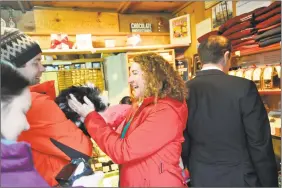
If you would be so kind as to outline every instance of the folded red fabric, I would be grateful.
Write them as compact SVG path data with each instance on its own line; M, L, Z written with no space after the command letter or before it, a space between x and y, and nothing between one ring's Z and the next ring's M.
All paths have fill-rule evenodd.
M232 47L233 46L234 46L243 42L245 42L251 40L255 40L253 39L257 36L256 35L253 35L246 37L234 40L231 40Z
M253 22L254 20L254 12L262 10L263 9L267 7L261 7L259 8L258 8L250 12L239 15L230 19L223 24L219 27L219 34L222 34L223 33L231 27L237 24L243 23L244 22L249 21Z
M256 44L256 41L252 39L252 40L245 41L233 46L232 44L232 48L236 49L242 46L247 46L251 45Z
M231 27L237 24L239 24L243 22L248 21L253 19L253 15L252 12L248 12L250 13L245 13L241 15L234 17L225 22L224 24L219 27L219 33L221 34L223 33Z
M260 23L255 26L257 29L262 29L273 25L279 23L281 23L281 14L276 14L276 15Z
M213 35L218 35L218 30L214 30L214 31L209 32L205 34L197 39L200 44L202 42L210 36Z
M234 40L246 37L248 37L254 34L255 32L253 28L248 28L237 32L230 35L226 35L226 37L223 33L223 37L224 36L230 40Z
M269 12L277 7L280 7L281 9L281 1L276 1L274 2L267 7L263 7L262 9L257 9L254 11L254 15L255 17L259 17L261 15Z
M279 24L275 24L265 28L261 29L260 28L257 32L259 33L257 34L260 34L269 30L279 27L281 27L281 23L277 23Z
M226 30L223 34L224 36L232 34L239 31L244 30L244 29L253 27L252 23L250 22L252 21L245 21L247 22L243 22L239 24L237 24Z
M244 51L244 53L248 53L256 51L263 49L263 47L260 47L256 45L257 46L254 46L250 48L246 47L247 48L241 47L240 47L237 49L232 51ZM276 43L268 46L267 47L271 48L279 46L281 46L280 43Z
M277 14L281 14L281 7L277 7L275 8L269 12L266 13L261 15L260 16L255 18L255 20L257 23L267 20L267 19L272 17L276 15Z
M241 46L237 48L233 48L232 51L241 51L246 50L253 49L253 50L259 47L259 44L251 44L253 45L249 45Z

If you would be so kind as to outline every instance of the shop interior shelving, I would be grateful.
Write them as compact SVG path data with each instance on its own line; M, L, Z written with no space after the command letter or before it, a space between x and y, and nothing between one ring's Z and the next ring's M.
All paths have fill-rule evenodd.
M251 49L247 50L240 51L236 51L232 53L232 57L248 56L249 55L258 54L268 52L279 50L281 49L281 45L279 42L278 44L274 44L266 47L260 48Z
M259 90L259 93L262 95L281 95L281 89L276 89L272 90Z
M281 44L279 43L277 44L271 45L267 47L233 52L231 57L233 58L231 60L233 68L236 67L241 67L243 68L264 66L269 65L267 66L278 65L280 64L281 67ZM281 85L280 86L280 88L260 90L259 91L260 94L262 99L269 108L268 110L271 111L281 110ZM280 135L276 134L272 136L273 145L275 154L280 158L281 154L281 128L280 131ZM280 84L281 84L281 80L282 80L280 75Z
M44 65L52 65L67 64L71 62L72 63L79 63L94 62L102 62L105 60L102 58L80 58L82 59L68 60L53 60L49 61L45 60L41 63Z
M113 53L132 52L137 52L144 51L157 50L172 49L181 48L185 48L189 46L190 45L179 45L167 44L165 45L158 45L138 46L120 47L106 48L102 48L82 49L73 49L63 50L51 49L43 50L43 55L61 55L80 54L87 54L106 53Z

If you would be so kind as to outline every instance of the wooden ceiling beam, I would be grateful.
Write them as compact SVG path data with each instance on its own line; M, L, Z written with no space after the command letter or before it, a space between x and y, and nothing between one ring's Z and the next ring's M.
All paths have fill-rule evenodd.
M174 11L173 12L172 14L175 15L176 14L188 6L194 2L187 2L185 3L178 8Z
M129 1L124 1L126 2L121 2L120 6L118 7L117 12L122 14L127 12L127 11L129 8L131 4L131 2Z
M57 11L64 10L80 11L95 12L115 12L115 9L105 9L97 8L93 8L89 7L91 8L75 7L64 7L48 6L34 6L34 9L47 10L59 10Z

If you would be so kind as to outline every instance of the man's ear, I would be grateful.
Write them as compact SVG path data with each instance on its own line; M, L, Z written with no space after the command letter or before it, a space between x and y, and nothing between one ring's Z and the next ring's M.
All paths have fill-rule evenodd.
M225 65L230 59L231 57L230 51L226 51L224 54Z

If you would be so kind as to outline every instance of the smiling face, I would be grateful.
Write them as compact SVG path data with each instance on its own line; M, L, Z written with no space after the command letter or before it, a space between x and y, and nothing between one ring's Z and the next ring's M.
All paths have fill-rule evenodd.
M128 81L131 86L133 90L133 94L135 98L140 98L144 96L145 90L145 83L143 71L141 69L140 65L137 63L133 63L130 68L130 75Z
M1 134L5 139L13 141L16 141L21 132L25 130L28 130L30 126L29 125L26 118L26 114L30 107L31 103L31 99L30 92L28 88L25 88L18 96L14 96L14 97L7 101L1 101Z
M41 53L37 55L32 59L26 63L24 67L22 67L18 68L18 71L26 78L27 78L31 85L34 85L39 83L41 78L42 74L45 70L44 66L41 63Z

